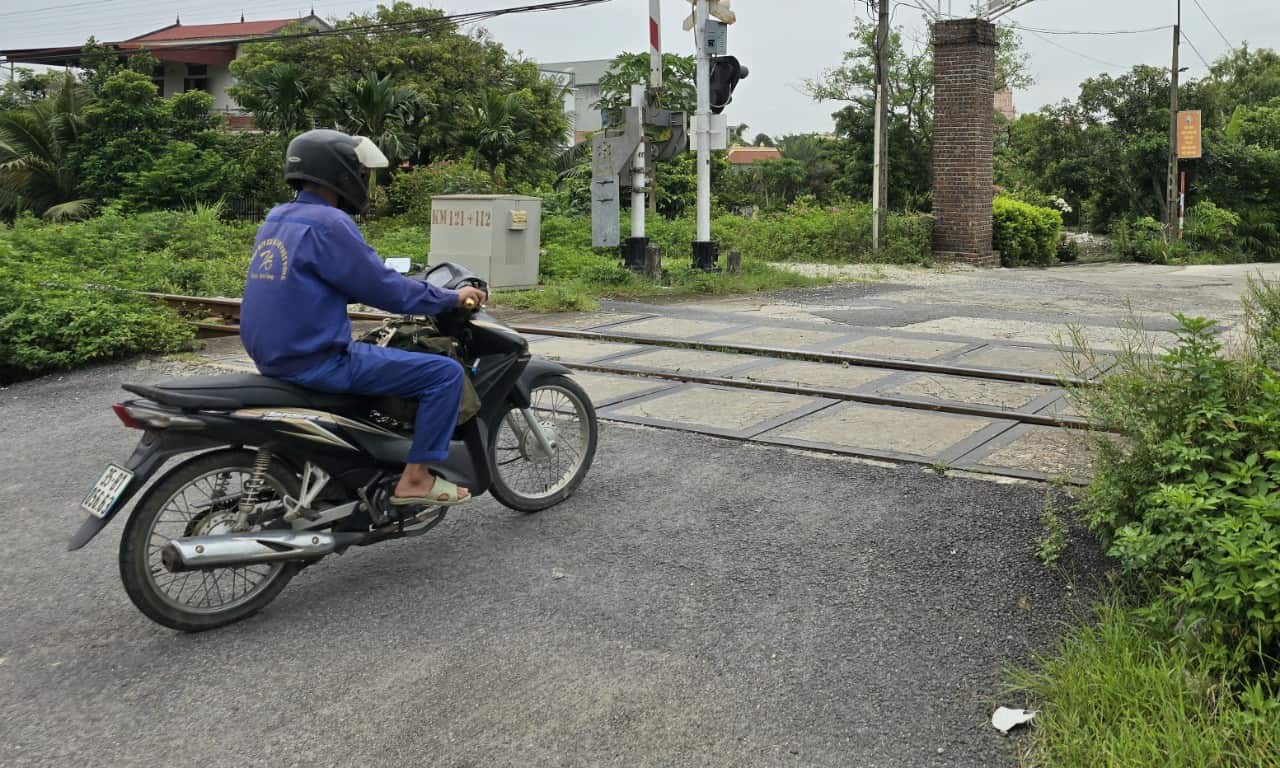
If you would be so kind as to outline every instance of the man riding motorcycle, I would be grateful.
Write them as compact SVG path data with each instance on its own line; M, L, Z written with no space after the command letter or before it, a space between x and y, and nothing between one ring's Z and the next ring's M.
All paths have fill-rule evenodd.
M450 291L404 277L385 265L363 238L351 217L368 211L369 169L387 167L387 159L371 140L331 130L310 130L293 139L286 150L285 179L298 193L294 202L274 207L257 233L241 309L241 339L261 373L322 392L418 398L412 447L391 501L396 506L451 506L470 500L469 491L429 472L427 463L444 460L456 423L464 373L458 362L446 356L415 353L354 342L346 305L357 302L398 314L435 315L451 308L484 303L485 292L472 286Z

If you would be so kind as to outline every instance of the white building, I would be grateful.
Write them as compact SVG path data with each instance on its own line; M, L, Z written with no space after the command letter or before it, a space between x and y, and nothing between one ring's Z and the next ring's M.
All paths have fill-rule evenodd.
M613 60L589 60L585 61L554 62L540 63L539 70L550 77L556 78L569 87L570 93L566 97L565 111L570 123L574 144L582 142L592 133L603 128L603 114L598 105L601 95L599 83L601 79L610 69Z

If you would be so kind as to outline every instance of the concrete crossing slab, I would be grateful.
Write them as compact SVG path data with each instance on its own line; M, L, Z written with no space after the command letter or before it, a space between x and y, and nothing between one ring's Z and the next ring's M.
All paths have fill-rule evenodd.
M661 380L593 373L582 371L573 373L574 380L581 384L590 397L594 406L598 409L623 401L679 386L675 383Z
M901 330L1006 341L1053 345L1070 343L1068 328L1065 324L1000 318L977 318L965 316L953 316L902 326ZM1123 349L1134 337L1133 331L1122 327L1082 325L1079 330L1095 349L1114 350ZM1163 331L1146 331L1146 335L1159 347L1167 347L1175 338L1174 334Z
M1005 473L1019 473L1043 479L1066 478L1082 482L1092 477L1094 469L1090 434L1082 431L1027 425L1021 425L964 458L963 463Z
M731 378L763 382L825 388L848 392L853 392L873 382L882 380L897 373L889 370L867 367L800 361L786 361L764 367L734 374Z
M680 339L686 339L728 330L735 328L737 324L730 322L718 322L677 317L656 317L613 326L610 330L614 333L664 337Z
M648 425L685 429L723 436L747 438L830 405L834 401L794 395L696 385L684 385L673 391L633 400L605 410L600 415L604 418Z
M554 360L578 363L588 363L626 353L639 351L647 348L641 345L636 345L568 338L540 338L529 341L530 350L534 355Z
M721 375L735 369L758 364L760 358L747 355L741 355L676 348L644 347L645 351L609 361L613 364L633 368L705 375Z
M1041 385L970 378L937 374L907 374L877 389L877 393L882 394L939 401L986 405L1009 410L1021 410L1039 400L1060 394L1058 389Z
M1073 374L1072 367L1063 353L1057 350L1033 347L1006 345L991 345L962 354L950 361L958 366L1000 370L1034 372L1058 376L1068 376Z
M710 340L719 343L764 346L795 349L807 349L836 342L850 334L816 329L791 328L776 326L756 326L744 328L727 333L714 336Z
M887 358L923 361L958 352L975 345L971 342L951 341L882 335L868 335L832 347L825 351L859 355L867 355Z
M850 402L841 404L759 436L759 440L819 449L848 449L874 456L940 461L959 456L1009 427L1011 423L975 417L887 407Z

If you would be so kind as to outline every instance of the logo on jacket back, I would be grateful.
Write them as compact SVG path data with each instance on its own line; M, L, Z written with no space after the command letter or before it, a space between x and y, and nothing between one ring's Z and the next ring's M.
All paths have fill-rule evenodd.
M286 248L280 240L273 238L259 241L249 268L248 279L253 280L262 280L283 281L287 279L288 267L288 253Z

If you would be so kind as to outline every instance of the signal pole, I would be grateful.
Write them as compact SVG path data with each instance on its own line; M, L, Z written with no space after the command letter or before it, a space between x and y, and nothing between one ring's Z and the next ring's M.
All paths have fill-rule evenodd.
M711 208L710 171L711 154L710 145L710 60L707 44L706 32L709 15L709 0L696 0L694 11L694 29L696 49L696 82L697 102L694 120L694 132L696 144L697 190L696 215L696 234L693 246L693 264L696 269L715 269L716 256L711 238L710 212Z
M890 17L890 4L888 0L878 0L879 21L876 37L876 97L874 137L874 177L872 197L873 212L872 227L873 250L878 252L885 222L888 191L888 135L888 48Z
M1181 26L1181 0L1177 0L1177 20L1173 30L1171 81L1170 129L1169 142L1169 162L1166 192L1166 218L1167 230L1171 233L1175 231L1178 223L1178 115L1179 105L1178 92L1180 76L1179 65L1179 57Z

